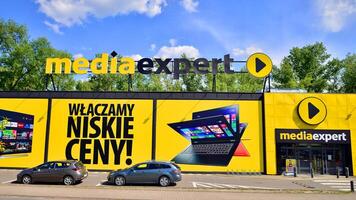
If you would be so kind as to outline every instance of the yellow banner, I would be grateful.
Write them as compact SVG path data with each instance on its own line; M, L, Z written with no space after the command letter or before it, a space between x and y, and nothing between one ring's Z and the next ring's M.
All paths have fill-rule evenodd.
M180 165L184 171L199 171L240 172L263 172L262 113L261 102L257 101L236 101L214 100L157 100L157 115L156 158L159 160L173 161ZM218 152L204 152L211 155L201 156L202 152L197 152L197 147L214 149ZM218 150L219 143L226 143L226 147L220 147L225 150ZM241 139L238 143L234 138L242 133ZM239 130L244 132L239 134ZM216 156L217 153L222 156ZM237 133L232 132L237 130Z
M126 100L80 99L54 99L52 103L51 121L49 147L49 160L77 159L82 161L88 169L121 169L136 163L146 161L151 159L152 139L152 100Z

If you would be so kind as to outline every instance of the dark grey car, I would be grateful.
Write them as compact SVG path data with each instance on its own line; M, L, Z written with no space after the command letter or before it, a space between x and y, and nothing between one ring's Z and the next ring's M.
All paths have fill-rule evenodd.
M83 164L79 161L73 160L67 161L53 161L44 163L36 167L23 170L17 176L17 181L25 184L29 184L35 182L61 182L66 185L71 185L87 177L88 176L88 172Z
M173 163L169 162L148 161L148 162L140 163L128 168L121 170L114 171L110 172L107 178L109 183L115 184L121 186L126 184L147 183L151 183L158 184L164 187L170 185L179 181L182 179L181 172L179 166Z

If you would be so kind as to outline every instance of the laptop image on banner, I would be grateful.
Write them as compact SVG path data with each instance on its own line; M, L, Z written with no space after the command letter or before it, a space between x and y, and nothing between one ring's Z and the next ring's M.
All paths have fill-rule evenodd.
M224 116L220 115L221 116L216 116L175 123L167 124L177 132L187 138L190 138L191 145L171 160L179 164L211 165L214 166L227 166L229 163L240 141L241 135L235 133L229 123Z
M239 123L239 109L238 105L232 105L228 106L217 108L201 111L195 112L191 115L193 119L198 119L200 118L216 116L223 115L230 124L232 128L235 132L236 134L240 134L240 137L242 137L245 130L247 126L247 123ZM234 156L249 156L249 155L245 147L241 141L239 145L236 149Z

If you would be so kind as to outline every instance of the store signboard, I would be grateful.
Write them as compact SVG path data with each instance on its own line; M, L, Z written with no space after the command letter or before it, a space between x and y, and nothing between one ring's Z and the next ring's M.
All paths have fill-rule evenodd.
M349 144L350 142L350 130L332 130L310 129L275 129L276 141L278 143L321 143L328 144L326 143L343 144Z

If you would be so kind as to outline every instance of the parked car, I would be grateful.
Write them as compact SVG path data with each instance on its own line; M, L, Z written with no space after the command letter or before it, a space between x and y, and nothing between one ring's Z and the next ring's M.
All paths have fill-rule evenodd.
M110 172L107 178L109 183L114 184L121 186L127 184L147 183L151 183L158 184L164 187L171 185L181 180L182 178L180 167L174 163L170 162L149 161L149 162L140 163L128 168L121 170L114 171Z
M26 184L37 182L61 182L66 185L72 185L77 182L82 180L88 176L88 172L84 165L80 161L72 160L66 161L53 161L44 163L36 167L23 170L17 176L17 181Z

